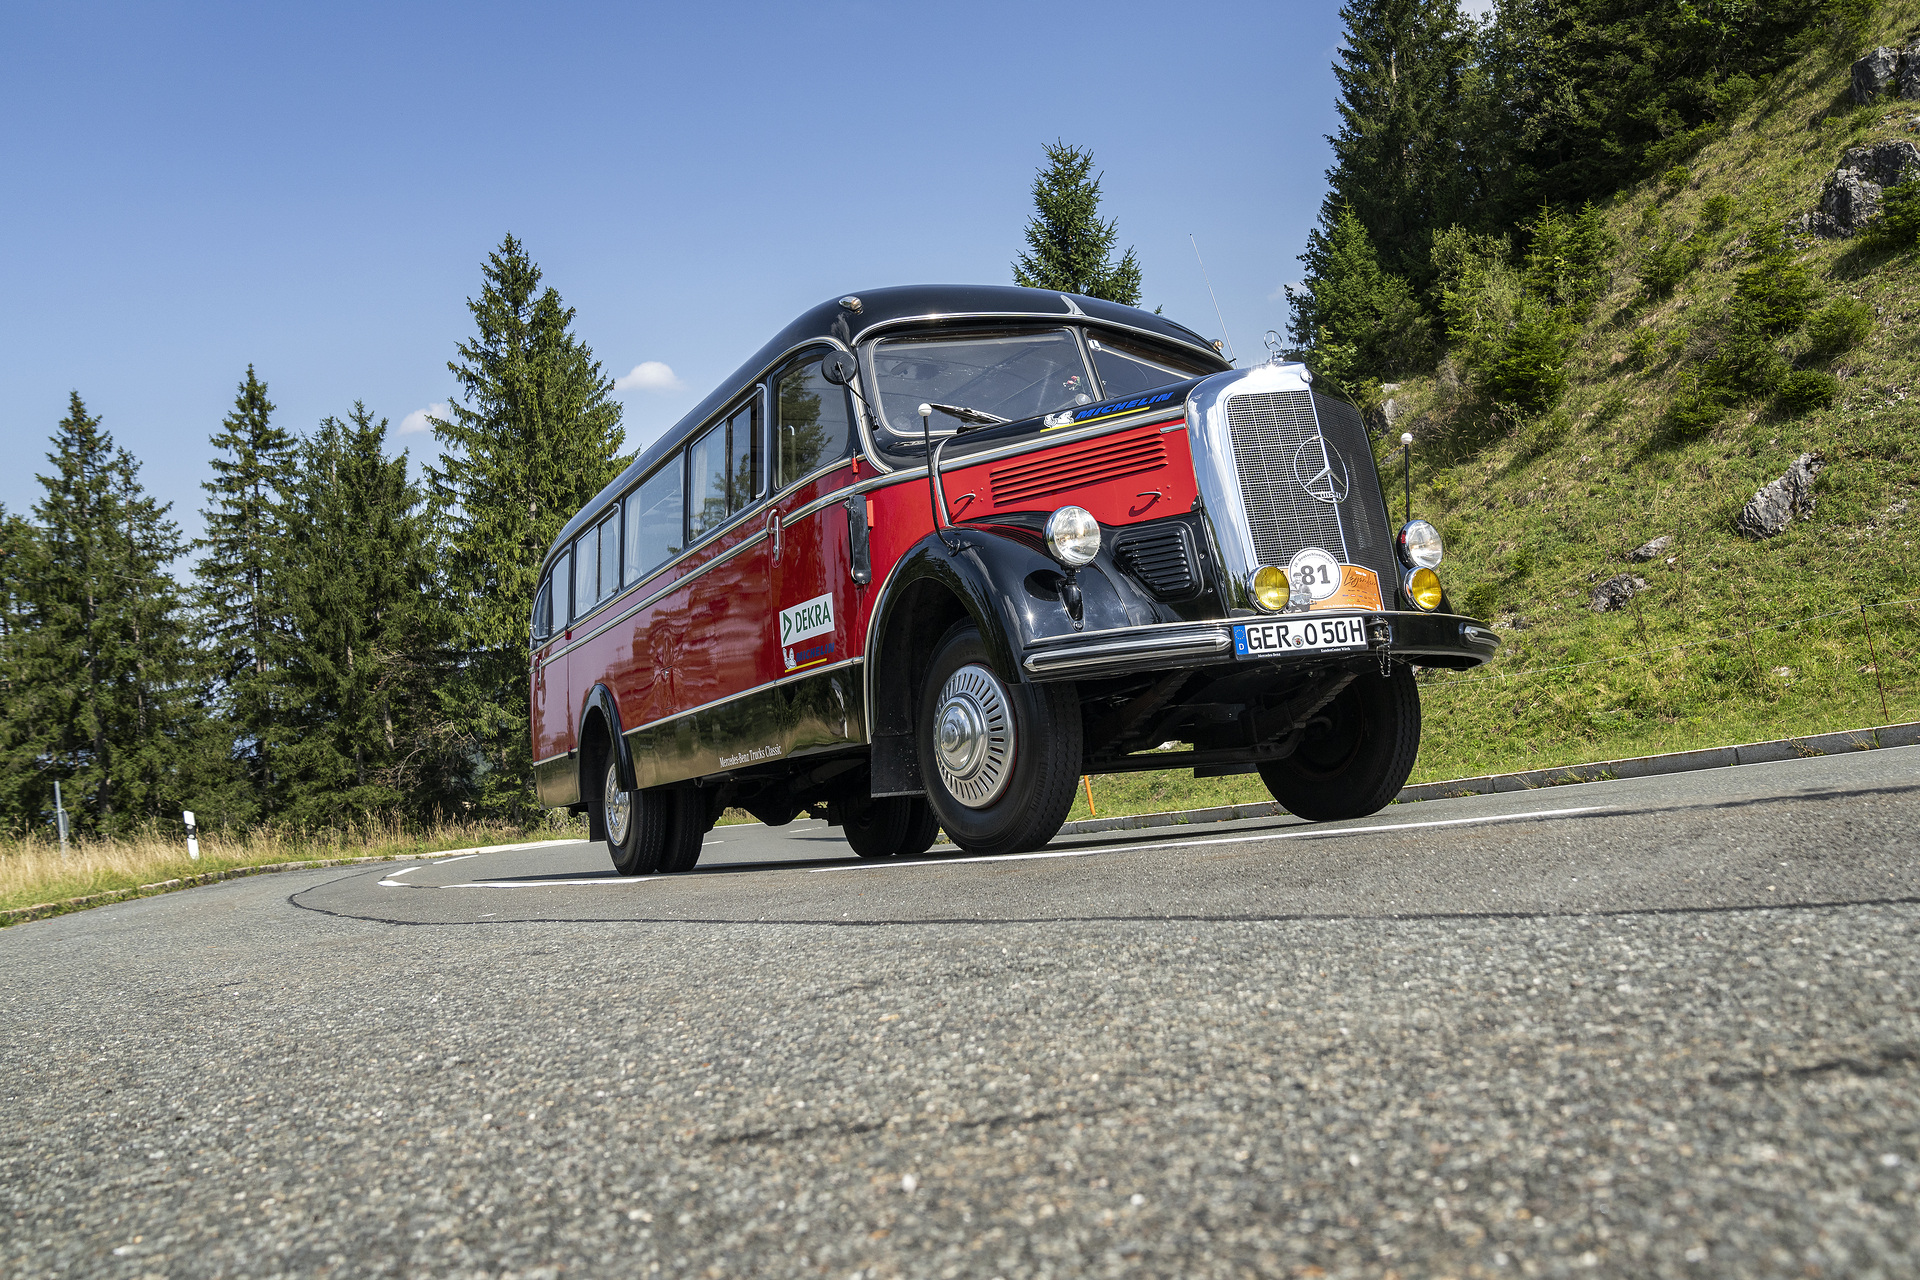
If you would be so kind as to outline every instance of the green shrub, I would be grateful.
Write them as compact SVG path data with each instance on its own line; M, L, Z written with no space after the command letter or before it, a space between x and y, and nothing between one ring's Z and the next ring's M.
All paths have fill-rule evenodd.
M1623 392L1616 390L1607 397L1594 411L1590 420L1590 426L1596 430L1602 429L1612 424L1624 415L1628 406L1627 398Z
M1682 165L1676 164L1666 169L1662 176L1662 185L1664 190L1671 194L1683 189L1692 181L1691 170Z
M1758 83L1745 73L1734 73L1713 90L1712 95L1716 112L1723 119L1737 114L1753 101L1759 90Z
M1497 585L1489 581L1482 581L1471 586L1461 595L1460 604L1463 612L1470 617L1485 620L1491 619L1497 609L1498 594Z
M1731 219L1734 209L1734 201L1730 194L1716 193L1705 200L1702 206L1702 218L1704 229L1715 232L1726 226Z
M1920 179L1889 186L1882 192L1882 215L1868 225L1866 239L1869 244L1882 248L1908 248L1920 243Z
M1806 326L1812 355L1821 356L1839 354L1858 344L1871 334L1874 321L1874 311L1867 303L1844 297L1835 299L1810 316Z
M1488 388L1494 398L1529 412L1541 413L1555 406L1569 381L1566 368L1569 340L1567 328L1556 313L1540 301L1523 298L1487 377Z
M1671 224L1657 230L1643 242L1639 256L1638 273L1642 288L1651 296L1662 296L1671 292L1699 263L1706 252L1706 245L1691 234L1691 229L1684 224Z
M1645 368L1651 366L1655 361L1660 345L1658 334L1651 326L1643 326L1633 331L1628 340L1628 351L1630 360L1636 367Z
M1663 420L1664 433L1673 440L1689 440L1707 434L1725 417L1726 404L1715 388L1703 385L1697 377L1689 376L1683 379L1680 389L1666 411Z
M1711 355L1699 369L1699 384L1725 400L1770 393L1778 388L1789 372L1787 363L1774 345L1765 326L1751 309L1736 304L1730 311Z
M1833 375L1817 370L1799 370L1787 375L1782 381L1777 392L1777 399L1781 407L1789 412L1800 413L1830 406L1837 397L1840 389L1838 380Z
M1806 317L1817 291L1782 229L1767 227L1755 232L1751 240L1752 263L1737 276L1735 292L1736 304L1762 332L1778 336L1796 329Z

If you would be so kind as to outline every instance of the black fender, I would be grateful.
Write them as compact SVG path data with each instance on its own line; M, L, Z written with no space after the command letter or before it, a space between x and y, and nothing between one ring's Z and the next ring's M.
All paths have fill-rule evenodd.
M911 744L919 678L940 635L963 613L977 626L997 674L1009 684L1028 680L1021 660L1030 642L1041 637L1177 620L1176 615L1115 566L1105 546L1095 560L1072 575L1082 602L1078 622L1068 609L1067 574L1045 550L1038 532L1010 522L958 525L922 538L898 560L871 615L866 656L873 751L873 795L922 794Z
M586 777L587 759L584 744L589 717L597 715L604 720L623 788L630 790L635 788L635 772L622 729L616 699L604 683L596 683L584 695L577 723L581 730L577 740L581 743L576 770L580 796L583 801L599 797L600 777Z

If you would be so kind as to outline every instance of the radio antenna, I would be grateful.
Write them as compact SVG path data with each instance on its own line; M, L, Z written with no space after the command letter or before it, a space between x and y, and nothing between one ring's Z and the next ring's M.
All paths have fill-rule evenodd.
M1197 244L1195 237L1190 233L1190 242L1193 246L1206 284L1220 323L1222 334L1228 348L1230 362L1237 363L1237 354L1228 334L1224 319Z

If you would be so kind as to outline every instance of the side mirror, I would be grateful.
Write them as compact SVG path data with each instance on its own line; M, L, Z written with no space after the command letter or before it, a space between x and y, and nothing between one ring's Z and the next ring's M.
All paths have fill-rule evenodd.
M857 376L857 364L851 353L836 351L824 358L821 364L821 373L826 380L834 385L847 386L854 382Z

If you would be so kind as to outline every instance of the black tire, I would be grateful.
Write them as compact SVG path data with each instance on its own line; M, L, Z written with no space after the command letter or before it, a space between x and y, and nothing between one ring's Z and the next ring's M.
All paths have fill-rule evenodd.
M1398 794L1412 770L1417 755L1421 726L1419 695L1411 667L1399 665L1386 677L1370 672L1357 676L1322 712L1306 730L1296 752L1288 758L1260 765L1260 773L1273 797L1288 811L1310 821L1329 821L1367 816L1385 807Z
M907 798L913 810L913 817L894 856L901 858L917 857L927 852L933 845L940 831L939 820L929 804L923 798Z
M662 791L662 799L670 813L665 844L658 869L664 873L679 873L693 870L701 855L704 837L712 825L703 793L695 787L681 787Z
M859 798L835 805L845 839L856 854L863 859L881 859L918 856L931 846L938 831L938 822L926 800L914 797Z
M991 855L1017 852L1043 846L1057 833L1071 807L1082 761L1082 730L1079 706L1071 684L1006 684L993 672L987 648L971 621L952 627L938 644L919 696L915 735L920 771L933 817L958 847L970 853ZM943 718L951 728L943 748Z
M600 805L602 831L616 872L624 876L651 875L658 867L667 843L670 815L662 793L655 791L628 792L619 787L617 771L610 759L606 771Z

